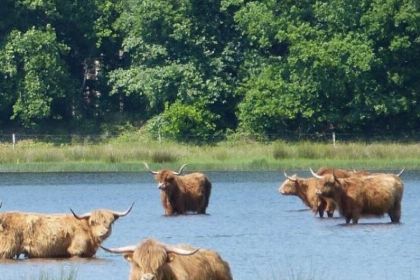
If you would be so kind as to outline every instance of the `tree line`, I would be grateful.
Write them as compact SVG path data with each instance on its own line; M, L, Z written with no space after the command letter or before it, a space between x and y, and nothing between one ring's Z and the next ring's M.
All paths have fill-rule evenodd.
M40 132L63 131L98 131L112 128L114 124L144 126L157 137L161 135L180 141L206 141L233 133L242 133L268 139L285 131L300 133L323 133L330 130L349 133L415 133L420 127L420 3L416 0L258 0L73 0L3 0L0 12L0 130L17 129Z

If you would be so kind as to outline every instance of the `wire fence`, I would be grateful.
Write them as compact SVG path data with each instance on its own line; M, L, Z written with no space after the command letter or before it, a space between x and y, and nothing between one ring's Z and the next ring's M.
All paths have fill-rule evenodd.
M219 134L217 135L209 135L204 137L207 142L218 142L226 140L233 141L253 140L260 141L268 140L271 141L279 140L288 141L310 141L330 143L334 144L341 142L364 142L368 143L373 142L400 142L404 143L411 142L420 142L420 133L385 133L381 134L375 133L338 133L334 132L322 133L299 133L288 131L284 131L276 134L267 135L263 138L250 135L245 135L235 134L228 136ZM91 144L105 141L118 136L114 134L30 134L13 133L9 134L0 134L0 144L10 144L14 145L22 141L28 141L52 143L60 143L69 144L74 143ZM183 139L189 139L185 142L200 142L199 140L204 138L203 135L184 135ZM157 140L165 140L165 135L161 135Z

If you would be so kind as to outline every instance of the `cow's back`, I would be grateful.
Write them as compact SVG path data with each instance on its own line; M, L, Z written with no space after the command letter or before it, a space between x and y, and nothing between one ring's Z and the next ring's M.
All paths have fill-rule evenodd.
M380 215L386 212L397 204L401 202L403 194L403 183L399 177L391 174L373 174L375 175L364 176L363 193L365 201L365 211L368 211L372 214L376 214Z
M197 173L193 173L179 177L180 181L182 184L181 188L185 197L185 205L187 211L197 211L203 214L208 205L211 192L212 185L207 176L201 173L195 172Z
M192 255L188 256L182 256L174 254L172 256L172 261L168 265L169 270L166 271L172 275L176 275L177 279L184 279L183 276L187 276L190 280L202 280L206 279L221 280L232 280L231 272L228 263L223 260L217 252L211 250L201 249Z

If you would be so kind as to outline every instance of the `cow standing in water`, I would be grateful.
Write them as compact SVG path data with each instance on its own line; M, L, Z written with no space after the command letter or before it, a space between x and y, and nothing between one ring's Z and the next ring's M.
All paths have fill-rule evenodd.
M182 165L178 172L166 169L158 171L152 171L146 163L144 163L147 170L154 175L157 182L160 193L162 205L164 209L165 215L184 214L189 211L198 213L199 214L205 214L209 201L212 185L207 176L197 172L185 175L181 175L184 168L185 168L186 164Z
M103 209L96 210L79 216L72 211L72 214L49 214L14 212L8 212L0 213L0 258L13 259L23 255L29 258L57 258L80 257L93 257L103 241L110 236L112 229L112 224L120 217L126 216L131 210L133 205L125 212L119 212Z
M106 251L114 253L123 254L124 258L131 264L130 280L173 280L177 279L200 280L232 280L231 272L228 263L223 260L218 253L212 250L204 249L197 249L187 245L180 245L176 246L164 244L158 241L151 239L145 239L137 246L132 246L110 249L102 247Z
M291 195L298 196L306 206L308 206L315 214L318 213L320 217L324 217L324 212L327 212L328 217L332 217L336 208L336 204L332 198L317 195L317 191L318 179L313 177L307 178L302 178L295 176L297 175L289 176L284 172L286 179L280 186L278 190L282 195ZM337 169L322 167L315 173L318 175L323 175L330 174L334 171L335 175L340 178L344 178L356 175L357 176L367 175L369 173L365 171L358 171L341 169Z
M392 174L376 173L365 176L353 176L346 178L338 178L334 173L321 176L315 173L312 175L318 179L318 189L317 194L321 197L333 198L337 205L341 215L345 217L346 223L350 223L357 224L360 217L364 215L373 215L380 216L386 213L389 215L392 223L399 223L401 215L401 202L403 195L403 183L400 176L402 172L396 175Z

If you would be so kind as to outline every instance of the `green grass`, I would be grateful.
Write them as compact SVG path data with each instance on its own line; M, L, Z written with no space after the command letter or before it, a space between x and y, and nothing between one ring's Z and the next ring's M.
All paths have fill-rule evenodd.
M77 278L77 271L74 269L67 271L63 269L62 269L60 273L57 275L53 274L49 272L43 272L45 271L40 272L39 276L37 277L32 278L30 279L37 280L76 280Z
M295 168L317 168L324 166L347 168L392 169L396 170L404 167L408 169L420 169L420 143L384 143L380 142L372 143L355 142L347 143L337 143L335 147L331 143L311 142L307 141L295 142L289 142L279 141L266 143L244 140L222 142L214 145L190 145L171 142L161 142L154 141L136 134L106 140L100 143L78 143L62 144L28 141L22 141L17 143L14 150L11 144L0 144L0 171L18 172L89 171L144 171L143 161L148 162L153 170L165 167L177 169L182 163L189 163L188 170L279 170Z

